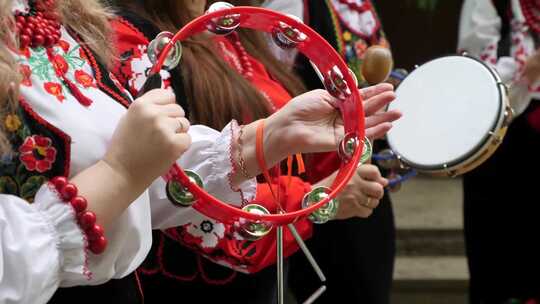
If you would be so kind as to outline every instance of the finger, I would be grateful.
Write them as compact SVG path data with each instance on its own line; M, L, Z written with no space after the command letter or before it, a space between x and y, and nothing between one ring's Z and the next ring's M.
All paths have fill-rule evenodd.
M183 117L174 118L170 117L168 117L164 119L164 124L166 124L166 128L171 132L178 133L185 133L189 130L190 124L189 120Z
M391 84L387 83L383 83L360 89L360 93L363 99L365 100L369 99L374 96L382 93L388 91L393 91L393 87Z
M374 165L369 164L365 164L365 165L360 166L357 171L357 173L362 179L370 181L377 181L381 178L381 174L379 169Z
M395 109L387 112L378 113L365 118L365 122L366 128L369 128L385 122L392 122L398 119L402 116L402 114L399 110Z
M356 217L363 218L368 218L373 213L373 209L366 207L362 205L358 202L353 202L356 204L355 213Z
M371 197L376 199L380 199L383 197L384 193L384 189L382 185L376 182L369 182L362 184L361 191L363 196Z
M172 104L176 102L176 98L174 94L171 90L159 89L155 89L146 93L138 99L144 100L145 102L160 105Z
M386 91L365 100L363 106L364 104L365 116L367 117L372 115L376 113L380 110L383 109L390 103L396 99L396 94L392 91Z
M380 202L380 199L369 196L365 196L365 195L360 198L356 200L355 201L356 205L360 207L357 208L366 208L370 210L374 210L375 209L379 206Z
M383 123L373 127L367 128L365 132L366 137L371 140L378 139L384 137L387 132L392 128L392 124L390 123Z
M190 123L189 120L184 117L180 117L175 119L179 121L180 126L176 131L176 133L184 133L188 132L190 127Z
M175 152L178 156L179 157L188 150L191 145L192 141L191 136L187 133L176 133L173 138L173 142L175 150Z
M183 108L179 105L175 103L174 104L158 105L158 110L162 113L163 113L169 117L177 118L178 117L183 117L185 116L185 112Z

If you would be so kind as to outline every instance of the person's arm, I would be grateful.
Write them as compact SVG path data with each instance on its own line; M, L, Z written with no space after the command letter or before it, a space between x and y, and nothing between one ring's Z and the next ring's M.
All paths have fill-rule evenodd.
M37 192L33 205L13 195L0 194L0 303L46 303L63 281L74 279L81 281L87 280L85 265L86 254L83 235L77 224L70 206L61 201L57 195L46 186Z
M499 49L499 42L501 38L502 21L495 8L491 0L466 0L463 5L461 14L458 44L458 50L481 60L496 69L504 83L508 85L511 105L517 116L525 110L531 99L529 92L529 83L521 77L522 69L521 63L511 56L503 56L498 53Z

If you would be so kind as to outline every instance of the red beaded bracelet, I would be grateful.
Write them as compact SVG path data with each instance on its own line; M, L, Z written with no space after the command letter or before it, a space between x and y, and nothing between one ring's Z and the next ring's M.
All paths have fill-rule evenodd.
M104 235L104 230L100 225L96 224L96 217L95 213L86 210L87 208L87 200L83 197L78 195L78 188L73 184L68 182L66 177L59 176L53 178L50 182L55 188L64 202L69 202L72 207L75 211L77 219L79 225L86 235L88 242L88 249L95 254L100 254L104 252L107 246L108 241Z

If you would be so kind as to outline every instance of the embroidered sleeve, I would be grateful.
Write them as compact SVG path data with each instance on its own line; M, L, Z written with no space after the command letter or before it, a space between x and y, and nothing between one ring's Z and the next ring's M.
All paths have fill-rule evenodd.
M113 68L113 73L123 86L129 90L132 96L136 96L146 80L152 65L147 53L147 46L149 41L144 34L139 31L130 23L119 17L111 22L116 34L116 45L120 60L116 62ZM162 70L161 75L163 80L163 84L162 88L166 88L170 87L171 76L169 72Z
M499 56L498 51L498 44L501 37L500 31L502 26L500 18L491 0L466 0L463 6L461 15L458 48L459 52L466 52L471 56L478 58L496 69L500 76L503 82L508 84L512 83L509 93L512 97L513 107L516 115L522 113L528 105L531 98L530 91L534 92L536 88L529 88L528 84L521 82L521 73L529 55L529 38L520 30L516 31L514 27L520 27L519 22L513 22L512 27L512 44L510 52L511 56Z

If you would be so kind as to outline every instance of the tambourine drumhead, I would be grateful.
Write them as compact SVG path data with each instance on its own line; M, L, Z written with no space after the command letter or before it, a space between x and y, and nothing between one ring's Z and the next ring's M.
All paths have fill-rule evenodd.
M465 56L448 56L431 61L415 69L400 85L396 91L397 98L388 109L400 109L404 116L395 123L387 138L391 149L400 156L403 163L419 170L434 171L458 167L472 158L485 148L491 137L502 125L505 108L505 93L495 72L479 61Z

